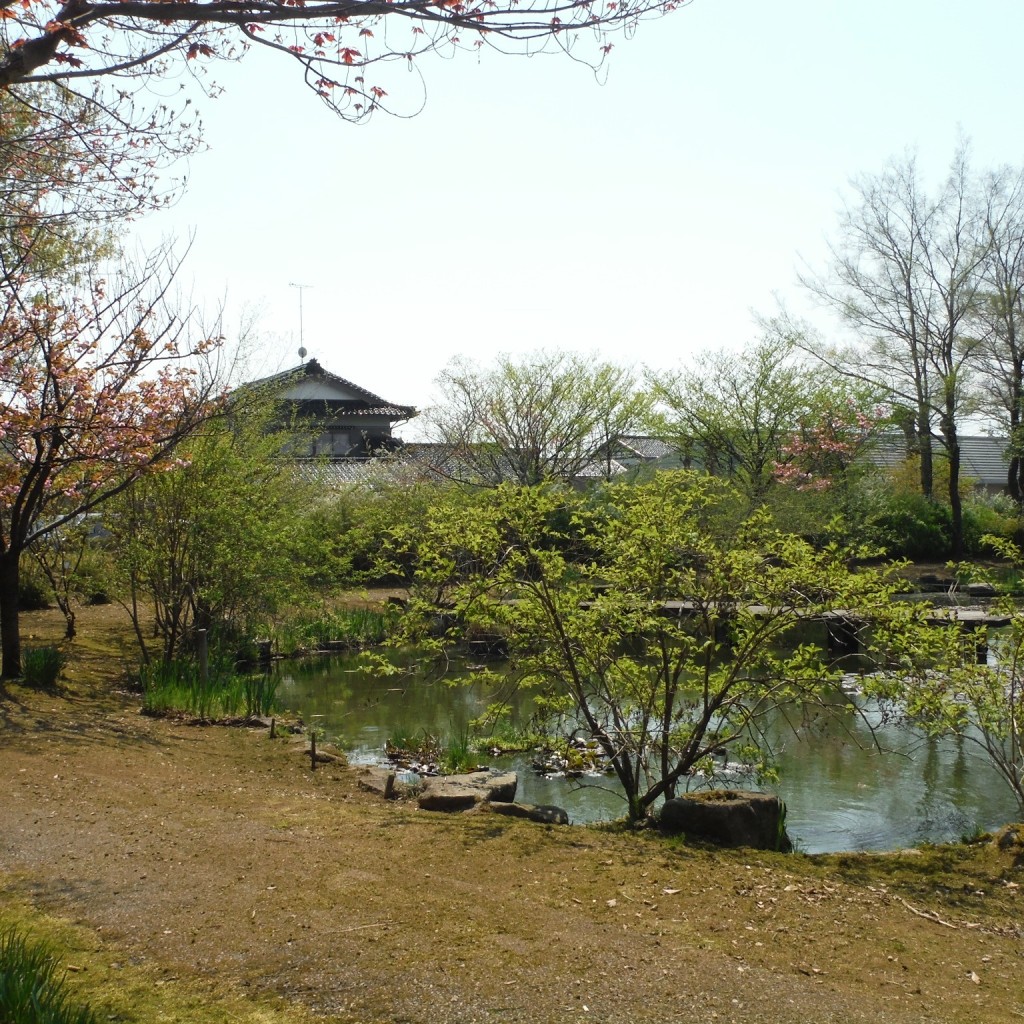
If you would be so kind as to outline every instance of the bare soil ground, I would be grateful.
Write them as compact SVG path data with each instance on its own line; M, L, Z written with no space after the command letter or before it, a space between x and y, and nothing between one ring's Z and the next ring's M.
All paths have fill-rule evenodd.
M699 849L646 832L542 826L486 813L446 816L384 802L359 788L356 770L333 764L312 772L296 739L270 739L266 731L204 727L142 717L138 697L120 688L121 654L131 656L126 625L114 609L84 609L62 690L46 694L11 685L0 693L0 918L55 937L64 946L72 983L111 1021L407 1022L722 1021L751 1022L1005 1022L1024 1018L1024 849L987 843L880 856L807 856ZM59 616L39 612L25 617L25 634L58 637Z

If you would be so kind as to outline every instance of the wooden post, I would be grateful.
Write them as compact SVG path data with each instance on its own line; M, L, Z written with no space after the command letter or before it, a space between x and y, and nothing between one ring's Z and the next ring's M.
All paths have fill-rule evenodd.
M316 732L314 728L310 735L310 748L311 768L312 772L316 770L317 761L316 748Z
M270 725L269 736L270 739L276 739L276 718L272 717Z
M208 653L208 638L206 629L199 629L197 632L197 647L199 663L200 677L201 681L204 685L208 683L209 674Z

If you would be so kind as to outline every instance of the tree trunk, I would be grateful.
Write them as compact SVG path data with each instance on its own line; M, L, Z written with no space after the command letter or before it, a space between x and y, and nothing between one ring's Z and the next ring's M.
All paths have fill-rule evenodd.
M920 483L923 496L930 499L933 495L933 458L931 428L926 410L919 415L917 425L917 446L920 464Z
M961 453L955 423L952 419L947 418L943 424L943 434L947 450L949 467L949 482L948 495L951 513L951 555L954 560L961 560L964 556L964 542L963 511L959 488Z
M1013 387L1013 396L1010 403L1009 443L1010 459L1007 482L1008 494L1019 504L1024 500L1024 457L1019 445L1022 434L1021 411L1024 400L1024 390L1017 384L1024 376L1024 372L1015 364L1015 377Z
M20 551L8 551L0 555L0 656L2 663L0 670L0 678L15 679L21 675L21 656L19 610Z

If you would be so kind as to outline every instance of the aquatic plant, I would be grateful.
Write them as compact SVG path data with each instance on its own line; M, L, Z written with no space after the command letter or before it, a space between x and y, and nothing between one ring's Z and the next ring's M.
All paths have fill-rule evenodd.
M373 646L383 643L391 634L399 613L397 609L389 606L381 608L356 607L321 613L313 617L298 616L278 631L278 640L282 650L289 651L340 647L357 648Z
M276 673L237 673L230 658L211 658L205 679L196 660L187 658L172 659L166 662L154 662L140 667L139 680L143 690L143 707L148 713L159 714L181 712L205 719L270 714L277 709L277 691L280 680Z

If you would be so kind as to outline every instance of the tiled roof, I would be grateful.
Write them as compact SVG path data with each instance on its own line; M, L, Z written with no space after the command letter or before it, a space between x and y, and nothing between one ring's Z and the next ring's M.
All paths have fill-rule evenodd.
M401 484L410 485L436 476L427 468L414 461L400 457L358 459L353 458L328 460L311 459L295 461L296 470L302 479L330 489L363 486L370 488Z
M678 449L660 438L640 435L622 435L617 438L618 445L639 457L648 460L657 460L678 454Z
M360 408L359 412L399 418L411 418L417 414L415 407L390 403L386 400L351 381L325 370L315 358L282 372L249 382L243 387L273 391L280 390L290 384L297 383L307 376L318 378L341 386L359 396L366 404L366 408Z
M973 435L959 437L961 452L961 475L988 486L1006 486L1009 466L1008 443L1006 438ZM879 439L868 454L869 460L876 465L887 468L895 468L909 457L905 438L893 435ZM936 453L942 453L942 447L936 442Z

